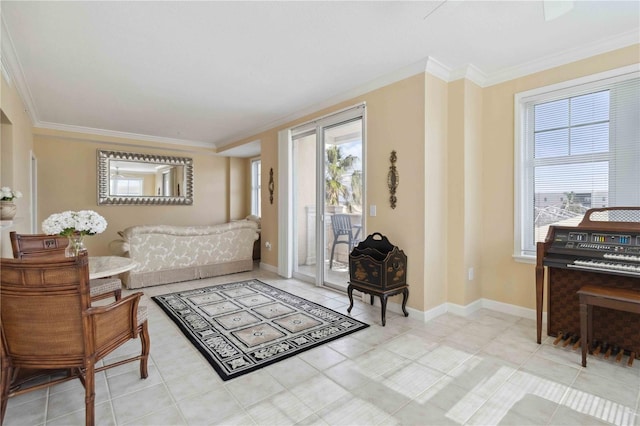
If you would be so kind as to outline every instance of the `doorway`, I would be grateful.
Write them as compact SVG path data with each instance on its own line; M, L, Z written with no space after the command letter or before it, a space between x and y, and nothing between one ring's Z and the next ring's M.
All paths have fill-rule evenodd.
M349 280L348 257L351 250L364 236L363 206L364 201L364 105L356 108L292 129L293 225L293 275L297 278L345 291Z

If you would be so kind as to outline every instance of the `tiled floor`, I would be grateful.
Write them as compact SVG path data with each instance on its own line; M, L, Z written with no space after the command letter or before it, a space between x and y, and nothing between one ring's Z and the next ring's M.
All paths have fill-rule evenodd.
M144 289L149 315L151 346L149 378L140 380L136 362L98 374L96 390L96 422L100 425L280 425L304 424L333 425L431 425L449 424L470 425L585 425L618 424L639 425L640 361L630 367L591 357L587 369L580 367L580 352L553 346L550 337L541 345L535 344L535 321L483 309L467 318L446 314L426 323L387 312L387 327L380 327L380 309L358 301L351 314L370 324L369 328L242 377L224 382L160 309L147 297L195 287L255 278L345 313L349 299L344 295L294 280L284 280L271 273L257 270L250 273ZM10 399L4 425L79 425L84 423L83 389L77 380L44 390L33 392ZM126 349L131 352L139 351L139 341L133 341Z

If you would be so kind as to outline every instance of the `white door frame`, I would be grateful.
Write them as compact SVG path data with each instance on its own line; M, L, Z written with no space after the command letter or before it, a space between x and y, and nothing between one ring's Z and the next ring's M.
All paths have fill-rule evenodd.
M278 162L279 166L278 175L278 274L286 278L291 278L293 271L293 251L294 247L293 222L293 154L292 127L278 132ZM324 146L322 128L359 117L362 117L362 157L363 165L366 165L365 131L366 127L366 105L364 102L297 126L294 129L309 128L316 128L318 146ZM323 230L324 220L324 190L324 183L322 179L318 184L320 188L317 192L317 206L316 211L321 217L317 222L317 234ZM324 249L324 238L316 238L317 253L321 253ZM322 286L323 265L317 261L320 280L316 283ZM317 170L323 170L323 158L318 158L319 165ZM366 188L363 188L363 206L366 206ZM363 186L366 182L366 167L363 167ZM365 225L365 215L363 210L363 230Z
M293 199L292 146L291 129L285 129L278 132L278 158L279 170L277 171L278 179L278 274L286 278L291 278L293 267Z

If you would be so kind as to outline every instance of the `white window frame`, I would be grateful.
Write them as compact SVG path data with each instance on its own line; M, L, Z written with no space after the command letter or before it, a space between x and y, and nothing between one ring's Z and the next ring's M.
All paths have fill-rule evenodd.
M251 214L257 216L261 216L261 177L258 171L258 163L261 167L261 158L252 158L251 161Z
M143 187L144 183L142 178L113 178L112 180L114 183L113 195L120 196L143 196ZM117 189L119 182L127 182L127 188L129 188L131 183L133 182L137 183L140 189L140 193L132 193L128 191L125 193L118 193Z
M537 102L548 101L570 97L600 86L608 79L610 83L640 77L640 64L632 65L552 85L538 88L516 94L514 98L514 236L514 249L513 256L515 260L527 263L535 263L535 250L532 255L525 251L525 244L530 244L531 233L526 225L533 224L533 208L527 203L533 203L534 196L533 168L528 159L533 158L533 145L527 146L526 124L528 111L525 105L533 101ZM609 152L603 155L610 162ZM535 240L533 244L535 249Z

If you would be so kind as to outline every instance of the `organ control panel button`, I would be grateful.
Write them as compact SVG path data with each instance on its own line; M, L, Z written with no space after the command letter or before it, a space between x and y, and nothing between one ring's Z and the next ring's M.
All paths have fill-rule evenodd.
M578 250L593 251L607 253L621 253L640 254L640 234L622 234L615 232L598 231L594 232L581 230L577 231L563 230L559 229L554 236L553 243L551 249L553 252L553 247L562 248L570 250Z

